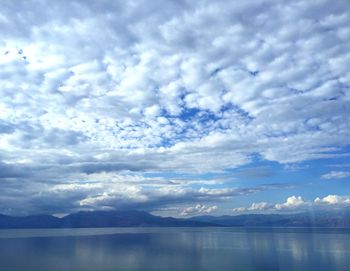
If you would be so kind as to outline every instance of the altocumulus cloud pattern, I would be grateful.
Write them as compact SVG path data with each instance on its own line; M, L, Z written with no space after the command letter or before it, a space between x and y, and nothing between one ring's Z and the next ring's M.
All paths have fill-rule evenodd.
M227 173L248 166L256 167L263 163L300 168L310 161L343 157L347 155L350 142L350 70L350 4L348 0L282 1L142 1L14 1L6 0L1 2L0 19L0 148L0 212L11 214L44 213L65 213L79 210L137 208L181 214L209 213L219 210L220 206L237 207L230 203L237 197L252 196L276 188L276 184L235 186L234 177L227 177ZM322 182L327 182L333 175L350 177L349 168L324 171ZM295 197L288 202L306 205L301 198ZM263 202L254 209L268 209L269 204ZM286 207L287 203L276 206Z

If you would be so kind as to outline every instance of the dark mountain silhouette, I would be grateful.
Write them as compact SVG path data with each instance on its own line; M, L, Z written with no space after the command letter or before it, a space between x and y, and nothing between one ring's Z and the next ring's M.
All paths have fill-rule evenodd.
M212 226L212 223L182 219L178 219L170 217L163 217L155 216L143 211L92 211L90 212L80 212L68 215L62 218L58 218L50 215L40 215L21 217L17 217L2 215L0 215L0 228L81 228L104 227L189 227Z
M183 219L178 219L170 217L161 217L152 215L146 212L140 211L95 211L93 212L80 212L73 214L69 215L61 219L61 227L69 227L67 228L76 227L138 227L147 226L145 227L159 226L163 227L170 226L208 226L212 223L205 222L195 221Z
M0 228L55 228L59 226L60 224L60 219L56 217L48 215L37 215L22 217L17 217L2 215L0 215Z
M141 211L85 211L68 215L62 218L58 218L50 215L37 215L22 217L17 217L4 215L0 215L0 228L82 228L105 227L203 227L207 226L232 227L350 227L350 211L342 212L316 212L293 214L249 214L233 216L199 216L186 219L181 219L169 217L160 217Z

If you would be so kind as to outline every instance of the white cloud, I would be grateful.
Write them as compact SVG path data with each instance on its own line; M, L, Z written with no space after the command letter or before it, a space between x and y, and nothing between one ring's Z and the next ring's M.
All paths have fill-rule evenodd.
M217 211L219 207L215 206L209 206L198 204L196 206L192 207L188 207L183 209L180 215L183 216L191 216L207 214L213 213Z
M319 210L329 210L342 208L350 206L350 196L328 195L329 196L315 198L313 201L304 200L301 196L294 196L288 197L284 203L277 203L273 205L266 202L254 203L249 207L238 207L233 209L232 211L237 213L254 212L290 212L290 211L297 212L302 212L306 210L312 209Z
M231 211L236 212L241 212L239 213L246 212L261 212L290 211L300 211L306 209L304 208L310 206L310 202L305 201L302 197L298 196L289 196L284 203L279 203L273 204L265 202L253 203L248 207L241 207L235 208Z
M271 204L270 204L266 202L261 202L257 203L253 202L251 206L246 208L247 207L241 207L235 208L234 207L233 212L250 212L248 211L258 212L268 210L272 207Z
M89 152L94 151L94 145L114 153L126 148L144 149L147 156L152 155L147 149L161 146L165 139L171 147L160 159L177 160L181 155L175 146L185 142L188 151L195 151L199 140L205 142L215 135L221 140L204 147L199 155L204 156L201 171L234 167L249 162L250 153L260 153L263 158L284 163L291 163L305 160L332 156L332 152L349 143L348 139L347 111L342 109L350 99L341 87L347 83L348 72L339 61L347 58L346 41L332 32L323 31L326 26L345 33L349 26L345 14L348 6L340 2L331 11L324 2L277 6L272 2L239 4L222 2L189 4L185 8L169 3L153 3L152 7L165 8L151 19L147 16L151 9L144 9L142 0L133 5L110 3L97 11L85 1L55 3L55 8L62 11L54 14L40 3L34 11L45 16L34 23L22 23L31 16L27 5L8 5L2 12L9 25L16 25L21 33L32 33L19 38L18 32L5 30L6 42L2 48L3 53L11 51L2 58L2 107L6 107L11 125L26 121L30 127L41 125L45 132L57 128L83 133L89 139L82 148ZM191 125L180 126L182 112L193 108L211 113L204 123L200 114L191 117ZM5 143L13 148L25 137L27 127L18 127L14 133L18 137ZM197 155L192 155L177 165L178 170L192 170L184 166L196 162ZM226 144L226 163L209 157L218 157L222 144ZM11 14L13 8L23 8L23 21L19 22ZM320 12L307 15L308 5L316 7ZM247 22L238 14L251 14L253 19ZM123 10L116 17L107 12L114 9ZM134 14L144 16L145 22L135 20ZM274 23L269 25L265 20L271 13ZM83 13L77 15L71 5L76 5ZM71 146L70 150L78 154L82 149ZM172 116L165 124L164 111ZM41 141L39 137L30 133L34 140ZM309 53L317 50L319 58ZM328 77L330 69L336 74ZM229 108L223 113L219 110L224 107ZM329 64L335 63L336 71ZM339 53L331 54L330 49ZM333 149L325 148L332 145Z
M269 204L265 202L261 202L259 203L254 203L250 206L252 207L249 207L249 210L264 210L268 208L269 208Z
M302 197L298 196L292 196L287 198L286 202L285 202L281 204L276 204L275 207L278 210L282 210L297 209L305 206L309 204L303 200Z
M344 171L332 171L330 172L325 174L321 176L321 178L326 179L338 179L350 177L350 172Z
M349 6L346 1L283 1L278 5L271 0L261 2L223 1L145 1L121 2L57 1L48 7L45 1L18 1L14 0L2 5L0 13L2 38L0 45L0 139L1 161L10 165L24 158L32 169L40 168L35 175L48 177L47 185L54 183L63 175L74 184L76 175L82 170L91 174L95 171L172 172L204 173L220 171L252 163L254 157L285 164L293 164L313 159L338 157L350 143L349 105L350 99L348 88L350 83L348 39L350 31ZM109 191L99 191L101 201L108 201L104 193Z
M329 195L327 197L321 198L317 197L314 201L315 204L341 205L350 205L350 196L349 196Z

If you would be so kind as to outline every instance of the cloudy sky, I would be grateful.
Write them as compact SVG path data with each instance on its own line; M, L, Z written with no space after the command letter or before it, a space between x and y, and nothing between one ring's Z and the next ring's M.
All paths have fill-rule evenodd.
M349 0L239 1L174 0L92 1L5 0L1 2L0 17L0 213L18 215L41 213L62 214L84 210L139 209L161 215L188 216L203 214L234 214L254 212L285 212L316 209L339 209L350 206L350 4Z

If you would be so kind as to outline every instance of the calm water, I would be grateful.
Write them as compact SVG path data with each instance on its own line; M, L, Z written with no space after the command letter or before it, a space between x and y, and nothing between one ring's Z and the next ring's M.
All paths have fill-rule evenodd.
M331 271L336 270L343 271L350 270L350 230L308 229L250 229L216 228L110 228L108 229L64 229L42 230L0 230L0 268L4 271L29 271L72 270L83 271L92 270L96 271L111 270L208 270L221 271L225 270L250 271L255 270L278 271L300 271L304 270L313 271Z

